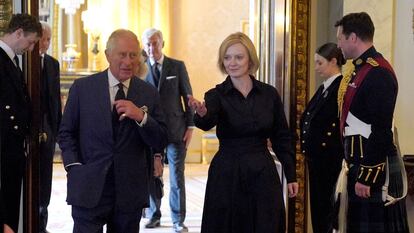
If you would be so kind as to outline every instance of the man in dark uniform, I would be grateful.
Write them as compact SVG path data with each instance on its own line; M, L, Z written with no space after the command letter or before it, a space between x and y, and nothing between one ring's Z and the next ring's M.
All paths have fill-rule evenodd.
M53 158L58 130L62 115L60 93L60 76L59 63L57 60L46 53L50 45L51 37L51 27L45 22L41 22L43 30L43 35L39 42L39 50L41 58L41 83L40 87L41 93L41 121L42 119L41 130L43 136L40 145L40 184L39 203L40 207L39 218L39 232L42 233L48 232L46 228L48 217L48 211L47 209L50 201L52 180L53 162Z
M398 88L396 76L391 66L373 46L374 26L370 17L366 12L361 13L352 13L345 16L335 24L337 31L338 46L342 51L346 59L353 59L355 70L349 78L345 78L341 89L346 91L344 96L340 103L341 107L340 127L344 140L345 158L348 169L346 190L348 196L347 207L347 213L339 218L340 232L365 233L381 233L408 232L407 217L403 200L386 206L382 190L384 185L388 183L388 193L395 191L394 195L398 195L398 190L391 190L396 182L401 183L402 176L398 166L388 166L398 158L393 141L392 123ZM345 203L341 202L342 211Z
M25 137L29 134L30 111L30 101L23 73L19 66L19 59L16 55L21 55L28 51L32 51L42 34L42 27L36 17L26 14L17 14L12 16L4 35L0 40L0 116L1 146L1 169L0 214L1 227L4 232L17 232L19 219L20 199L22 180L25 170Z

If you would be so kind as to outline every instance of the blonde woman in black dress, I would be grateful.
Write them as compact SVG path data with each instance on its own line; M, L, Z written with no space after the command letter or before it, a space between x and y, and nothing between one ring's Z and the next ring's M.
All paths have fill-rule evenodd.
M202 233L280 233L285 232L285 211L283 199L282 188L275 164L267 148L266 139L270 139L272 147L283 166L288 183L288 197L295 197L298 191L295 174L294 155L292 145L292 135L289 131L282 104L279 95L274 87L256 80L254 76L259 66L259 62L252 42L244 33L235 33L228 36L220 45L218 64L221 71L228 75L224 82L205 93L205 104L191 97L189 104L196 112L194 119L195 125L201 129L208 130L215 126L220 145L219 149L210 166L206 191L201 230Z

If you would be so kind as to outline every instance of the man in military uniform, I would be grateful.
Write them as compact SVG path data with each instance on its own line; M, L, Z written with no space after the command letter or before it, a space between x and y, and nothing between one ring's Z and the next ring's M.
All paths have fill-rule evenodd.
M22 55L27 51L31 51L42 35L42 26L36 17L26 14L15 14L11 19L3 37L0 38L0 115L1 151L1 169L0 212L0 226L6 232L18 232L21 186L25 168L25 137L29 134L30 111L30 102L27 88L25 82L23 73L20 68L18 55Z
M392 123L398 88L396 76L391 66L373 46L374 26L370 17L366 12L349 14L336 22L338 46L342 51L346 59L353 59L355 70L349 78L344 78L346 84L341 87L346 91L340 102L341 109L340 128L344 138L345 158L348 169L346 190L348 197L346 218L339 218L340 232L365 233L381 233L408 232L407 219L404 202L400 201L386 206L382 190L384 185L389 182L389 188L388 193L393 192L394 183L401 181L402 177L398 166L388 166L398 158L393 140ZM398 191L392 194L398 195ZM342 202L340 209L344 207Z

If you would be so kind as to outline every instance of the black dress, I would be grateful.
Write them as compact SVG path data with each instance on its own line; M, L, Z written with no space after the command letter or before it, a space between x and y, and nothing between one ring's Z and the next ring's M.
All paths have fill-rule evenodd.
M225 81L206 93L205 98L208 113L203 117L195 116L195 125L204 130L208 130L215 126L220 145L219 150L212 161L209 170L201 229L201 233L247 233L264 232L268 233L285 232L285 211L283 201L282 188L275 164L267 148L266 139L270 139L274 150L282 164L286 174L287 182L295 182L295 170L292 147L292 138L288 128L282 103L276 89L269 85L259 82L252 77L253 87L246 98L234 88L229 76Z

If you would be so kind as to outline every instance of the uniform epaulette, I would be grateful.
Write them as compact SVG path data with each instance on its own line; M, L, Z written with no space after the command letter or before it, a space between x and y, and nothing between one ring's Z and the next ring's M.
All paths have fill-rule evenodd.
M366 61L366 63L370 64L371 66L375 67L379 66L379 64L374 58L370 57L368 57Z
M385 169L386 163L384 162L379 164L371 166L367 166L360 164L357 180L358 182L368 186L376 186L379 182L384 180L385 174Z

